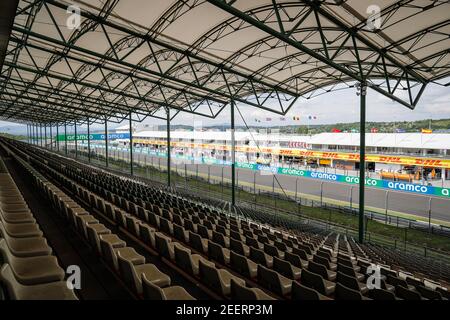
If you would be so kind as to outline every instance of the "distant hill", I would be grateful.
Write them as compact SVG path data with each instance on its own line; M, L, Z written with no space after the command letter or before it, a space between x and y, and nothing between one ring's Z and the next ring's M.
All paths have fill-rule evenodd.
M371 132L372 129L376 129L380 133L409 132L420 132L422 129L431 127L434 132L446 132L450 133L450 119L441 119L437 120L425 120L396 122L366 122L366 132ZM310 134L314 134L326 132L332 132L333 128L345 132L359 132L359 122L354 122L352 123L344 123L315 125L305 125L267 126L267 128L285 133ZM204 129L214 129L219 130L230 129L229 125L224 124L222 125L205 126ZM170 127L173 130L193 130L193 127L188 125L174 125ZM246 126L236 126L236 130L246 130ZM261 129L266 128L259 126L249 126L253 129ZM166 126L159 126L158 130L166 130Z

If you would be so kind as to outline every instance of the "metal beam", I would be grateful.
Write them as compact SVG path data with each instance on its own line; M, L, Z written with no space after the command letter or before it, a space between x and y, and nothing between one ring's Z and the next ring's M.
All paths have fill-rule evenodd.
M75 120L74 125L74 133L75 149L75 158L79 157L78 156L77 143L78 142L77 139L77 123Z
M366 118L366 94L367 88L365 82L361 82L359 85L360 90L359 94L360 98L360 151L359 174L359 223L358 227L359 233L359 242L362 243L364 242L364 230L365 208L365 149L366 145L365 140Z
M167 116L167 121L166 125L167 135L167 183L170 188L171 184L171 147L170 128L170 108L168 107L166 108Z
M88 117L87 122L87 136L88 152L88 161L90 164L91 160L91 156L90 139L90 121L88 120L90 120Z
M130 137L129 139L130 157L130 173L132 177L134 173L133 162L133 141L132 122L132 114L130 111L129 116L129 133Z
M67 125L68 124L64 123L64 133L65 147L65 151L66 157L68 153L67 144Z
M105 120L105 164L107 168L109 166L108 151L108 130L107 123L108 121L106 117Z
M231 172L232 188L231 199L231 203L234 208L235 205L235 187L236 189L235 180L235 130L234 103L232 99L230 103L231 113Z

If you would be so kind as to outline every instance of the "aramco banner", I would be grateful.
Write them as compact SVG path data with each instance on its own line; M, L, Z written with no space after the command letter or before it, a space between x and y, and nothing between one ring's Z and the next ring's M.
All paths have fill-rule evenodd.
M75 139L75 134L68 134L67 136L67 141L73 141L78 140L76 141L89 140L93 141L96 140L105 140L105 134L90 134L88 139L88 134L77 134ZM127 133L111 133L109 134L108 135L108 140L125 139L129 139L131 134ZM66 140L66 136L63 134L56 137L57 141L64 141Z

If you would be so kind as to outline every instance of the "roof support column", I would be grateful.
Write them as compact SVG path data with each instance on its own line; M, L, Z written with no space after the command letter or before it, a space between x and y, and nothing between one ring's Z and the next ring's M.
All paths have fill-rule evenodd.
M129 133L130 137L129 139L130 157L130 173L133 177L134 172L133 163L133 141L132 122L132 113L130 110L129 119Z
M29 131L29 127L28 123L26 127L27 131L27 142L29 143L30 136Z
M67 144L67 125L68 124L64 123L64 135L65 147L65 151L66 157L68 153Z
M231 180L232 182L231 203L234 208L235 205L235 154L235 127L234 106L234 102L232 99L230 104L231 110Z
M78 155L77 154L77 123L75 119L74 126L74 133L75 149L75 157L76 159Z
M170 127L170 108L168 107L166 108L167 116L167 122L166 126L167 134L167 183L170 188L171 184L171 146Z
M88 152L88 161L90 164L91 160L91 156L90 139L90 127L89 116L87 119L87 136Z
M107 123L107 119L105 116L105 164L107 168L109 166L108 151L108 130Z
M56 126L56 138L55 142L57 150L58 153L60 151L59 136L59 123L57 123Z
M359 228L358 226L359 234L359 242L362 243L364 242L364 229L365 207L365 149L366 145L365 140L366 118L366 97L367 85L365 81L364 82L359 83L357 95L361 96L360 97L360 146L359 181Z
M52 129L52 125L50 125L49 129L50 127L50 149L53 150L53 140Z
M42 148L43 144L43 137L42 128L42 124L40 124L39 129L40 133L39 138L40 136L40 145Z
M45 123L44 128L44 148L47 148L47 127Z

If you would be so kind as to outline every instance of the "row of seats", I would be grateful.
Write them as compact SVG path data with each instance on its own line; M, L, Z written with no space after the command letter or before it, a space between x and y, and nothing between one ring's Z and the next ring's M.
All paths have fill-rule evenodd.
M103 194L115 204L125 209L129 216L122 219L124 227L128 227L141 237L136 227L140 218L154 227L164 232L156 237L161 245L156 247L172 260L176 258L178 243L169 244L172 236L190 246L206 257L234 270L248 278L254 278L264 287L280 295L289 295L299 285L316 291L311 293L316 297L333 296L337 298L356 297L363 299L368 292L367 288L361 281L365 280L365 275L358 273L364 260L359 260L352 256L351 242L340 241L339 237L323 236L312 236L287 238L280 232L274 232L268 228L258 228L258 224L254 224L255 228L247 228L245 222L228 217L217 211L195 212L193 206L180 210L180 201L167 200L163 195L159 194L151 199L136 186L130 185L130 189L135 191L133 196L128 195L129 201L113 192L121 188L121 181L114 180L108 191L98 189L102 182L97 180L99 174L103 179L103 183L109 182L105 173L97 171L94 176L91 171L64 163L64 171L73 178L77 178L99 194ZM88 198L90 204L104 209L106 216L112 212L96 200L92 201L92 194ZM394 287L383 280L383 290L392 293ZM151 200L162 200L163 207L155 206L147 201ZM229 293L232 283L240 283L229 279L224 293ZM205 264L199 261L198 270ZM205 208L196 206L195 209L200 211ZM121 195L126 197L126 192L121 191ZM83 175L89 171L89 176ZM137 202L143 206L136 206ZM193 238L192 244L188 241ZM365 263L371 263L367 259Z
M78 300L75 292L66 285L64 269L60 266L40 228L16 184L8 172L2 160L0 158L0 249L1 255L0 266L0 282L6 290L6 298L13 300L39 300L44 299L55 300Z
M47 181L43 181L40 174L31 169L28 171L32 176L37 187L51 202L56 211L64 217L77 232L108 265L113 272L126 283L130 285L137 295L146 299L156 299L195 300L184 288L178 286L172 286L170 277L166 274L160 271L154 264L146 263L145 257L137 253L133 247L127 246L126 242L115 234L91 214L55 185Z

